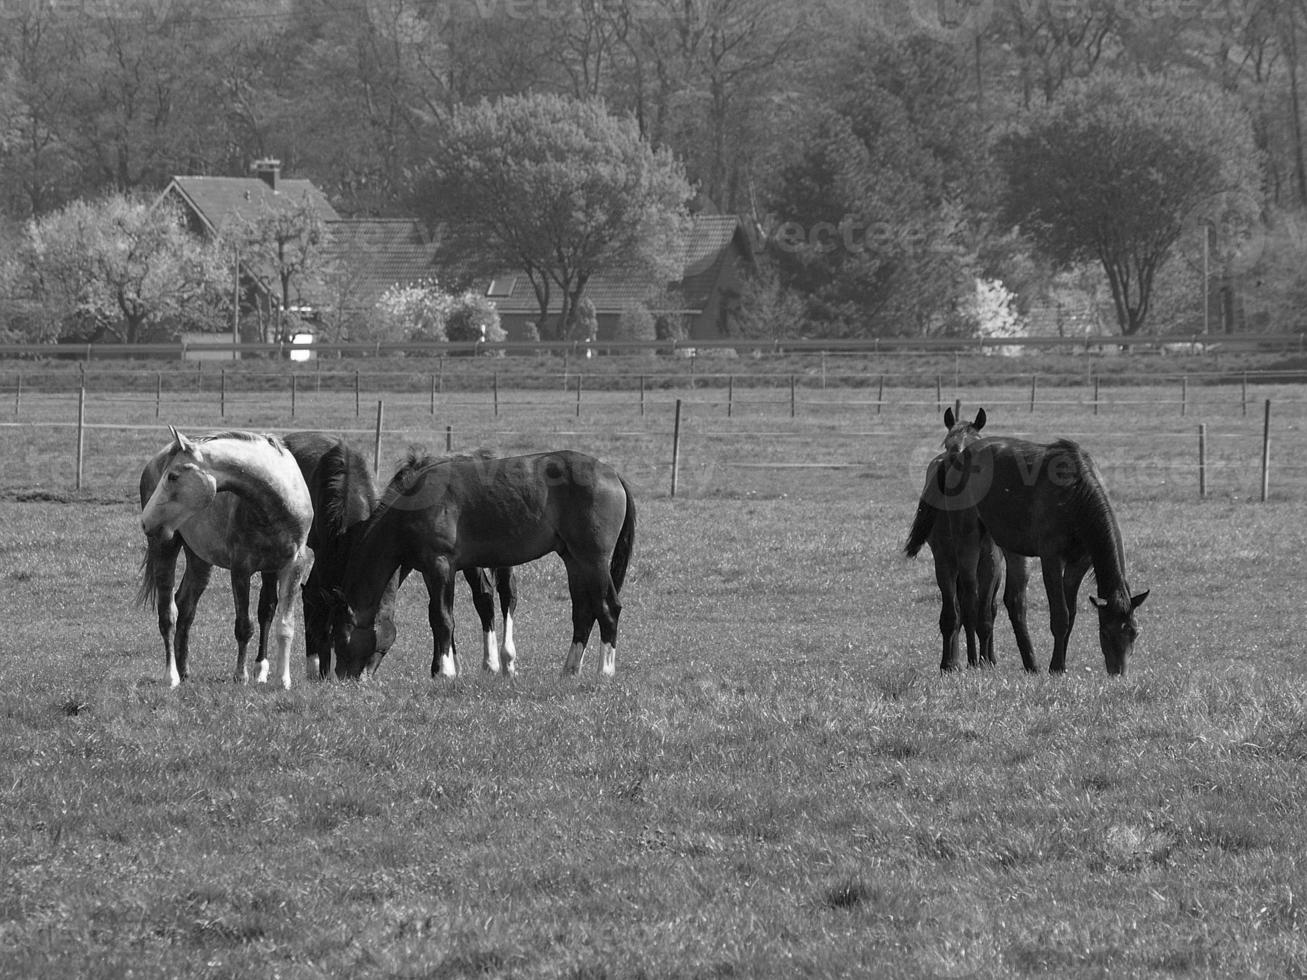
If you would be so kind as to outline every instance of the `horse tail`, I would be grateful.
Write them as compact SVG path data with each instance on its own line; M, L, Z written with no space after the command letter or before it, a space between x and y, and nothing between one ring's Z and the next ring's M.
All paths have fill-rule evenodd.
M927 541L932 531L936 517L936 509L923 498L919 501L917 510L908 539L903 548L903 553L910 558L916 557L921 548Z
M136 604L142 607L151 608L156 607L158 602L158 580L156 576L156 571L159 566L159 547L154 541L147 539L145 549L141 562L141 577L136 596Z
M610 575L615 591L620 592L623 584L633 550L636 522L636 509L633 496L625 480L618 476L626 496L626 511L624 521L615 546L610 566Z

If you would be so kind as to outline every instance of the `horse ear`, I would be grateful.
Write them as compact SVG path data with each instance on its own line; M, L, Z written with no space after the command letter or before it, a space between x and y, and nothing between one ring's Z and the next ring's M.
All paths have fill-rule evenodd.
M1092 595L1088 597L1091 604L1101 610L1107 606L1107 601L1098 597Z
M178 451L187 452L193 449L193 443L183 435L173 426L170 423L168 427L173 440L173 446Z
M974 429L978 431L982 429L986 423L987 417L983 407L978 409L973 426Z
M951 407L945 409L944 418L944 423L947 429L952 429L955 423L954 413Z
M1136 609L1149 597L1150 590L1145 590L1145 591L1132 597L1131 600L1131 610Z

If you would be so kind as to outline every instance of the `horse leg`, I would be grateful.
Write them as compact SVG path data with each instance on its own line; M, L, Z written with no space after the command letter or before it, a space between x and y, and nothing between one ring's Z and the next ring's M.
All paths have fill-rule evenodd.
M471 591L475 607L481 623L483 636L483 670L492 673L498 673L500 669L499 651L494 626L494 600L489 570L469 566L462 571Z
M969 547L964 550L958 565L958 590L957 601L962 630L966 641L968 667L978 667L978 651L977 646L979 594L978 576L979 556L977 549Z
M189 634L199 599L207 587L213 567L188 548L186 552L187 565L180 586L175 596L176 624L174 645L175 649L175 668L177 680L174 685L189 676Z
M979 657L981 665L994 665L996 661L993 635L1000 573L998 549L987 535L982 541L977 566L977 617L976 628L980 648Z
M429 596L429 622L433 637L432 676L456 677L458 673L458 658L453 646L453 618L452 611L454 578L447 559L441 558L428 563L428 567L422 571Z
M941 595L941 610L939 618L939 627L942 639L942 653L940 665L941 673L958 669L958 634L961 623L958 604L957 585L957 572L951 556L944 553L945 549L941 549L935 556L936 579Z
M256 679L258 683L266 683L269 673L268 651L267 647L270 627L279 607L279 573L262 572L258 609L259 639L256 660Z
M301 548L294 558L276 573L265 576L263 592L272 591L272 599L268 602L272 637L278 654L282 689L291 689L291 657L295 627L295 613L294 595L303 583L309 570L311 558L306 554L306 549ZM268 661L264 659L260 681L266 680ZM260 609L264 607L264 600L261 592Z
M1073 629L1077 611L1077 594L1082 581L1091 566L1091 562L1088 558L1074 563L1070 563L1064 566L1062 577L1062 590L1063 600L1067 611L1066 626L1067 641L1063 648L1064 659L1069 643L1069 639Z
M1005 555L1006 575L1003 594L1004 602L1022 660L1024 669L1029 672L1038 674L1039 670L1034 657L1033 646L1028 631L1026 620L1026 592L1029 575L1028 564L1023 556L1009 553Z
M601 656L599 671L608 677L615 673L615 650L621 605L606 567L583 568L574 560L567 560L567 567L572 606L573 632L572 643L564 663L564 673L578 674L583 661L587 642L596 620L600 623L601 639Z
M1041 558L1041 569L1048 600L1050 619L1050 628L1055 642L1049 668L1050 673L1061 673L1065 671L1065 662L1071 623L1070 612L1067 608L1063 584L1064 564L1060 558L1054 555L1048 555Z
M496 587L499 595L503 620L503 628L501 652L502 672L507 675L515 675L516 653L513 632L513 621L517 601L515 572L512 566L497 568L495 572Z
M159 631L163 642L165 657L165 679L171 688L179 686L181 680L176 661L173 643L173 633L177 622L178 612L173 592L176 563L181 547L181 536L175 535L166 542L157 537L147 538L147 572L152 574Z
M248 683L248 671L246 665L247 646L254 630L249 616L249 592L252 578L248 573L232 570L230 574L235 614L234 633L237 649L237 655L233 678L236 683Z

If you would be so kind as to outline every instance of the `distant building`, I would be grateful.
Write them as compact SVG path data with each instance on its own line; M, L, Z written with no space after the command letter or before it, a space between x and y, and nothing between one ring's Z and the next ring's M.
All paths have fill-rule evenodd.
M384 291L395 284L408 284L435 277L434 248L415 219L341 218L321 190L308 180L282 178L278 160L260 160L251 165L252 177L174 176L160 199L178 202L192 231L207 238L216 238L240 222L247 222L268 211L308 203L328 228L329 239L323 249L324 265L333 270L328 282L294 282L298 294L292 302L297 312L308 318L340 313L367 314ZM240 256L241 307L245 312L278 307L281 288L274 270L260 267L251 256Z
M589 281L583 294L596 307L599 341L621 338L619 324L624 313L644 306L673 335L694 341L732 337L744 271L752 261L752 247L737 216L700 214L692 217L684 246L681 277L672 283L662 284L615 275L597 275ZM540 306L526 274L508 272L484 286L485 295L495 303L510 341L527 339L527 326L540 318ZM561 297L551 296L550 315L556 317L561 309Z

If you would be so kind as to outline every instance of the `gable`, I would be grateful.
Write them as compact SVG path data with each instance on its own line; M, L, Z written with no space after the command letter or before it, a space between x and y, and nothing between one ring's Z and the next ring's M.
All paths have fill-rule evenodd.
M297 205L306 200L324 221L338 221L339 216L326 197L311 181L304 179L281 179L275 191L260 177L246 177L175 176L162 196L177 199L195 218L205 233L211 235L221 234L238 218L250 220L267 211Z

